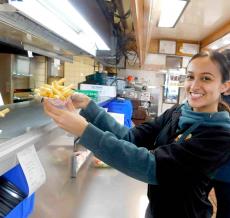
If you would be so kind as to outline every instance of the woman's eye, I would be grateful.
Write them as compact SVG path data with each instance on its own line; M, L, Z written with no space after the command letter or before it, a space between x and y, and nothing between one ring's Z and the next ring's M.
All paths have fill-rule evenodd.
M201 78L203 81L207 81L212 80L208 77L205 76Z

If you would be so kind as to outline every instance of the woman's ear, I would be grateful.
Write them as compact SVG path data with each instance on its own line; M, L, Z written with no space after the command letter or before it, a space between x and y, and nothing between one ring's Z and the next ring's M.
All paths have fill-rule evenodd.
M221 93L223 93L225 95L230 95L230 81L228 81L223 84Z

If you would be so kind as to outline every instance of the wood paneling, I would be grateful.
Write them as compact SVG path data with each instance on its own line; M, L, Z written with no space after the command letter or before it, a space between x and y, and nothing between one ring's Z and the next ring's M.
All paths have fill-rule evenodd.
M9 54L0 54L0 92L2 96L4 103L5 104L9 104L13 103L12 94L12 75L13 66L12 62L14 61L14 56Z
M134 26L135 33L137 46L140 62L140 66L144 65L145 58L149 50L150 43L151 39L152 29L152 20L151 18L152 14L153 0L130 0L131 13L132 15Z
M180 50L183 45L183 43L196 44L201 44L197 41L185 40L177 40L176 43L177 44L176 47L176 55L181 56L190 56L190 57L194 55L190 54L189 54L181 52Z
M157 39L153 39L150 41L149 52L150 53L158 53L159 51L159 40Z
M229 22L223 26L222 27L218 29L210 35L202 40L201 43L201 48L204 48L205 47L216 40L222 37L228 33L230 32L230 22Z
M145 47L144 48L144 60L149 50L152 34L152 26L154 25L152 17L153 5L154 0L145 0L144 3L144 33L143 31L144 37L144 43L143 43Z
M143 65L144 61L143 44L143 37L144 23L143 18L144 8L144 1L142 0L130 0L131 13L132 15L134 27L136 39L138 53L140 61L140 65Z

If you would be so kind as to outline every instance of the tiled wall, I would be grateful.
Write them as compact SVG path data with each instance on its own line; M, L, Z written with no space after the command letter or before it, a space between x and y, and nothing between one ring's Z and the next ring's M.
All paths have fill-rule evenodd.
M92 58L80 56L75 56L74 58L74 62L72 63L65 62L64 65L64 76L66 80L65 85L74 84L77 88L78 83L79 83L85 80L85 76L89 75L94 73L94 61Z
M12 103L12 97L10 96L13 92L13 89L37 88L47 83L47 58L42 56L36 56L31 59L30 67L30 71L32 76L28 77L24 77L20 76L20 77L14 76L12 83L10 79L11 77L11 63L12 63L11 59L12 55L6 55L0 56L0 60L2 60L1 68L0 73L0 91L2 94L5 103ZM74 84L77 88L78 83L84 81L86 76L94 73L94 59L87 57L82 57L76 56L73 63L64 63L64 76L66 79L65 85ZM4 77L6 74L7 78ZM8 58L7 60L6 62L6 58ZM6 70L6 66L8 67ZM59 79L61 78L56 78Z
M31 88L35 88L39 87L44 84L47 83L47 64L46 57L41 56L37 56L32 59L31 60L31 68L30 66L32 77L30 77L30 86Z
M31 88L30 85L30 79L31 78L22 76L18 77L14 76L13 79L13 89L26 89Z
M78 83L84 81L86 75L93 74L94 72L94 61L92 58L76 56L73 63L67 63L69 62L64 63L64 76L66 79L65 85L72 84L76 85L77 88ZM30 77L29 78L29 87L32 88L36 88L41 86L46 83L47 83L47 61L46 57L41 56L37 56L32 59L31 58L31 63L30 67L32 76ZM22 88L27 85L27 79L25 78L19 78L21 79L16 79L16 86ZM61 79L59 78L57 77L57 79Z

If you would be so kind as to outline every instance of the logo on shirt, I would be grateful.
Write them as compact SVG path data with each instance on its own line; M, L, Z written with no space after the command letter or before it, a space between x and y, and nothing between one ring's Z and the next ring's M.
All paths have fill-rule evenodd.
M185 139L185 141L187 141L191 139L192 138L192 134L190 133ZM180 139L183 134L178 135L175 139L175 143L176 142Z

